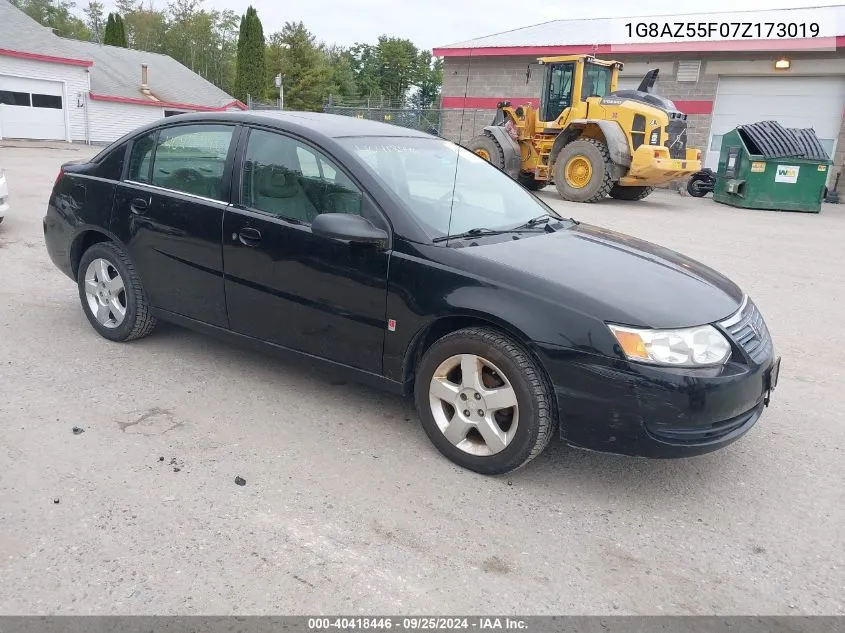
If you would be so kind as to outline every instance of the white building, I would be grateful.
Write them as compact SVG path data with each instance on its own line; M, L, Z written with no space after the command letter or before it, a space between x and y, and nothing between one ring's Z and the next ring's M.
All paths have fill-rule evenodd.
M90 143L107 143L143 124L174 114L196 111L246 110L246 106L170 57L163 55L60 38L6 1L0 0L0 139L35 139Z

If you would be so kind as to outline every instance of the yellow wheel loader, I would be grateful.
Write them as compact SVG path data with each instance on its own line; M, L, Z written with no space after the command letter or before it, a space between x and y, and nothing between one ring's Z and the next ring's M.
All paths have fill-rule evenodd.
M529 189L537 190L553 182L563 199L580 202L595 202L608 195L621 200L639 200L650 194L654 187L701 170L700 151L686 147L687 117L669 100L652 93L659 70L650 70L637 90L616 90L621 62L599 60L588 54L539 58L545 71L539 110L528 104L514 107L508 102L499 103L492 125L485 127L483 133L471 139L466 147L506 172Z

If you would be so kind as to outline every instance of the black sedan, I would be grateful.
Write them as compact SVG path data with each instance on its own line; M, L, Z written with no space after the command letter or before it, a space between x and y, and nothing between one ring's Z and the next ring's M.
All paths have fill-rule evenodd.
M417 131L351 118L307 113L179 115L140 129L110 145L89 162L64 165L57 178L44 221L46 244L53 263L77 283L83 309L95 331L110 341L128 341L148 335L159 318L343 371L403 394L413 394L424 429L438 449L457 464L482 473L503 473L524 465L543 450L557 430L571 446L648 457L678 457L708 452L736 440L756 423L776 384L779 365L766 324L754 303L731 281L701 264L657 245L564 218L488 163L456 145Z

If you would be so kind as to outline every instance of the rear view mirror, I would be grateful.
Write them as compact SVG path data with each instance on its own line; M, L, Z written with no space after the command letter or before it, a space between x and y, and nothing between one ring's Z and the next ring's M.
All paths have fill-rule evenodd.
M388 245L388 233L376 227L368 220L358 215L339 213L322 213L314 218L311 225L311 229L313 234L328 238L349 241L350 243L369 244L384 248Z

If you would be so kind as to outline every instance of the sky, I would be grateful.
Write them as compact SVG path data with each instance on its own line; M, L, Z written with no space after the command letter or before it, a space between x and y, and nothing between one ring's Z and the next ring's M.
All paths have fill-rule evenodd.
M242 14L251 3L256 8L264 26L265 35L281 29L285 21L302 21L322 42L349 45L359 42L373 43L382 34L410 39L422 50L556 19L642 17L653 15L699 13L708 8L711 12L791 8L843 4L834 0L704 0L672 0L668 2L617 0L606 0L593 2L533 0L522 5L511 0L203 0L204 8L231 9ZM167 0L152 0L155 8L164 8Z

